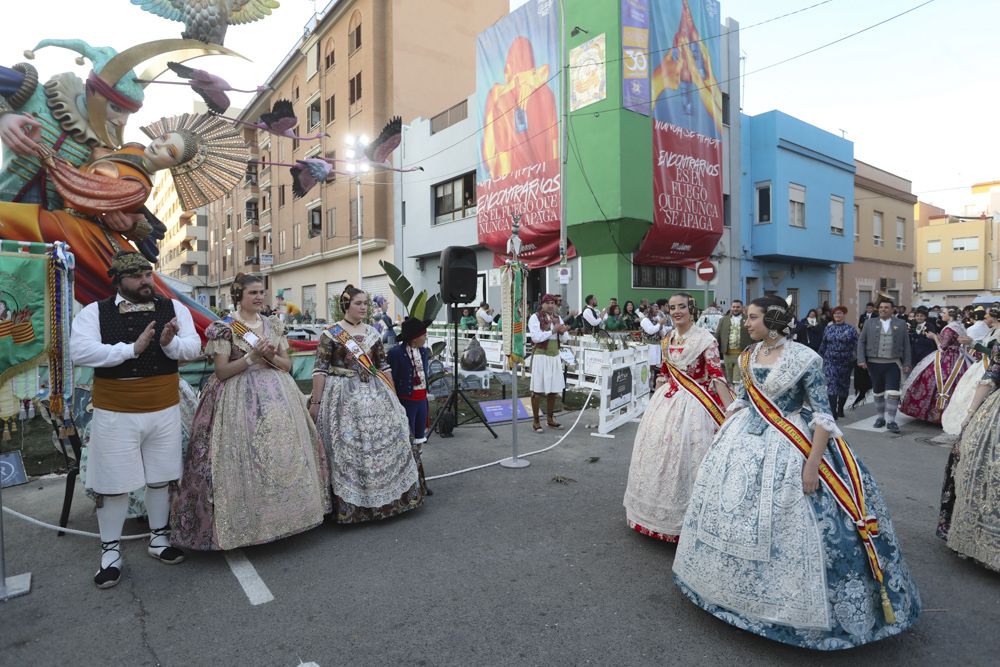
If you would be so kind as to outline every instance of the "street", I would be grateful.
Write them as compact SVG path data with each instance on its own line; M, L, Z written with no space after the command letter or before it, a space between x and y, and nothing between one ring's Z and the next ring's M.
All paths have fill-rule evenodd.
M280 542L230 553L193 553L176 568L157 563L145 554L145 539L125 544L125 578L115 589L97 590L92 582L100 551L97 539L57 535L6 515L7 574L33 573L33 589L27 596L0 603L0 664L230 665L551 665L555 664L646 665L660 664L745 665L793 664L992 665L1000 648L1000 576L954 556L934 534L947 447L930 441L940 430L908 422L899 437L865 428L873 422L871 403L841 419L848 439L876 477L891 509L894 526L923 598L924 613L913 630L890 640L835 654L814 653L760 639L714 619L684 599L669 576L675 548L628 530L621 505L636 423L617 429L615 440L590 437L587 425L597 421L589 410L561 446L531 458L531 466L520 471L493 467L429 482L435 493L420 509L390 521L353 527L324 526ZM497 442L480 426L464 426L448 441L434 436L424 450L428 476L495 460L510 454L510 427L500 427ZM52 523L58 515L65 480L49 477L3 491L5 506ZM96 531L93 504L78 490L69 527ZM519 429L520 451L532 451L556 441L553 430L536 436L524 422ZM129 520L125 534L145 532L145 526ZM563 425L570 426L576 413L563 415Z

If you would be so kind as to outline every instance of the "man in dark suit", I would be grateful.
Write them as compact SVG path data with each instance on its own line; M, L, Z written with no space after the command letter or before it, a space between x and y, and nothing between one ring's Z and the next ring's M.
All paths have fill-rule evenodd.
M858 326L859 330L863 329L865 322L869 319L877 318L876 307L873 302L868 302L865 307L865 311L860 314Z
M907 324L894 316L894 308L891 300L883 298L879 301L877 318L870 318L865 321L857 344L857 365L869 371L876 406L879 415L874 424L876 428L886 427L890 432L899 433L895 418L900 398L901 375L908 373L911 367L911 348ZM888 412L888 424L885 418Z
M715 333L719 348L720 356L722 356L727 379L731 382L736 382L740 374L738 366L739 354L753 342L745 327L745 318L743 314L743 304L741 300L735 298L731 303L730 311L720 319Z

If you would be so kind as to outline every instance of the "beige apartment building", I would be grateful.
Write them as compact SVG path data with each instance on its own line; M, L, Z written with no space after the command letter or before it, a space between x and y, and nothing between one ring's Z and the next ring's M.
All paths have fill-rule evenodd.
M205 305L211 305L215 289L209 287L208 266L208 237L206 215L182 210L169 170L162 170L155 173L152 191L147 203L150 210L166 227L164 238L158 242L159 253L158 270L161 274L186 284L190 289L184 289Z
M228 288L237 272L262 272L272 298L281 289L286 300L319 319L332 316L330 305L348 283L359 284L358 255L357 182L349 175L339 174L308 192L302 199L293 198L290 168L276 165L315 156L344 160L349 136L376 137L391 116L400 115L405 123L416 116L432 117L466 99L469 90L475 90L476 35L508 12L508 0L427 0L399 2L388 0L334 0L306 26L305 32L266 83L271 89L254 97L240 117L253 123L280 98L293 102L300 136L326 134L317 141L298 141L253 130L246 132L259 165L249 165L245 182L229 196L209 206L210 282L218 287L222 306L229 306ZM392 210L395 173L374 168L360 177L362 284L371 293L389 296L388 281L378 262L393 259L393 219L406 213ZM401 165L399 152L393 156L395 166Z
M917 255L917 283L921 303L932 305L948 305L963 306L968 304L981 294L1000 293L990 251L994 244L996 233L993 218L940 215L931 217L927 226L916 229Z
M912 194L910 181L856 159L854 195L855 236L854 261L838 268L839 302L849 308L849 319L856 320L868 301L873 301L879 292L887 294L899 304L911 305L913 297L914 252L913 241L913 215L917 197Z

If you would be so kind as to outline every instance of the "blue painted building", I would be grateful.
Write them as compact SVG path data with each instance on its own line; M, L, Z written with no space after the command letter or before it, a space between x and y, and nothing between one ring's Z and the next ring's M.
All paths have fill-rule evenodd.
M740 247L732 250L741 254L740 268L743 297L747 300L773 293L784 297L791 294L802 315L810 308L819 306L825 301L835 306L837 266L854 261L854 166L853 143L778 111L771 111L754 116L742 116L742 162Z

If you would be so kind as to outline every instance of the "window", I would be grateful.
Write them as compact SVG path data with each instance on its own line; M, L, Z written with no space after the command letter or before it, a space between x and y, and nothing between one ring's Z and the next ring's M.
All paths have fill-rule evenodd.
M724 193L723 198L723 221L724 227L731 227L731 208L730 195Z
M327 238L334 238L336 235L336 207L332 207L327 210Z
M325 120L327 124L333 123L336 119L335 94L325 100Z
M299 139L293 137L292 142L292 147L293 153L298 150L300 143Z
M231 242L226 245L226 250L225 255L223 258L223 270L227 270L227 266L231 268L234 264L233 255L233 246Z
M225 219L225 228L228 230L232 229L232 211L227 211Z
M307 79L311 79L317 72L319 68L320 45L317 43L311 47L306 57L306 62L307 68L306 73Z
M952 270L952 281L973 281L978 280L978 267L973 266L971 267L954 267Z
M308 211L309 226L308 227L308 238L314 238L322 234L322 208L318 206Z
M293 89L293 98L294 100L298 100L300 96L300 90L298 85L296 84Z
M332 183L336 181L337 173L336 175L337 163L337 155L336 150L331 150L326 152L326 156L331 162L334 166L334 170L330 172L326 180L327 183Z
M973 251L979 249L979 237L964 237L962 238L956 238L952 240L952 249L955 251Z
M905 250L906 244L906 219L901 217L896 217L896 246L897 250Z
M286 202L286 186L283 184L279 186L279 207L283 207Z
M285 234L285 230L281 230L279 233L279 253L284 253L286 250L286 244L285 242L286 238Z
M361 39L362 35L361 28L361 15L359 12L355 12L352 16L349 24L348 43L349 55L351 55L361 47Z
M937 268L929 268L927 271L927 283L936 283L941 281L941 269Z
M771 219L770 184L758 185L756 188L756 223L760 224L769 223Z
M723 124L728 126L730 123L730 97L728 93L722 93L722 120Z
M307 111L308 125L310 130L318 126L321 121L321 100L317 98L310 103Z
M301 224L295 223L293 226L293 249L297 249L301 247Z
M860 223L859 206L855 204L854 209L854 238L856 244L860 241Z
M467 100L463 100L455 105L431 118L431 128L430 133L434 134L443 130L467 118L468 113L467 108Z
M265 212L269 211L269 189L262 192L261 197L261 210Z
M236 224L237 228L241 227L242 225L242 218L241 214L237 213L236 216Z
M433 224L440 224L475 215L476 209L475 172L471 171L453 180L435 185L432 188L434 199L434 216Z
M927 242L927 254L939 254L941 251L941 240L931 240Z
M326 49L326 53L324 57L324 68L327 69L331 68L335 63L335 52L334 47L332 43L328 43Z
M633 288L679 288L683 287L684 268L674 266L658 266L633 264Z
M353 105L361 101L362 93L361 73L359 72L349 80L349 104Z
M794 184L789 184L789 224L794 227L805 228L805 197L806 191L805 187Z
M844 235L844 198L832 194L830 201L830 223L831 233L842 236Z
M878 211L873 211L873 242L875 246L884 246L883 229L883 213Z
M302 287L302 307L303 313L308 313L315 318L316 314L316 285L306 285Z
M831 294L830 290L818 290L818 303L821 307L826 306L830 306Z

